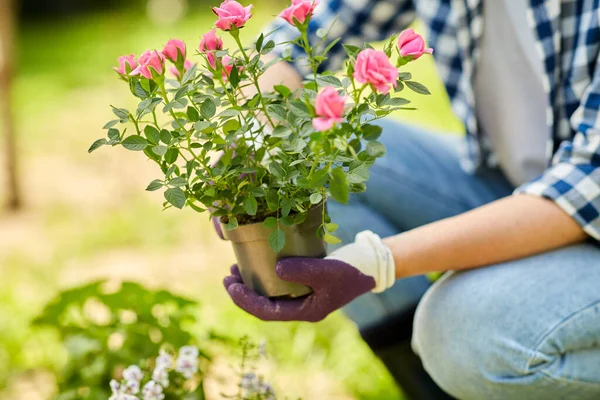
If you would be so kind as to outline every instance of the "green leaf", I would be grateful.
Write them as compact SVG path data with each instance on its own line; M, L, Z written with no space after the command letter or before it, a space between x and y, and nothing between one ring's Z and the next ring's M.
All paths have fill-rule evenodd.
M154 180L147 186L146 191L155 191L163 187L164 186L161 180L157 179L155 180Z
M290 213L294 203L292 200L286 198L282 198L280 203L281 205L281 214L283 217L287 217Z
M279 228L276 228L269 236L269 243L272 249L277 253L279 253L285 247L286 241L286 237L284 232Z
M412 79L412 74L409 72L400 72L399 75L398 79L404 81Z
M188 185L186 184L188 183L186 179L182 177L176 177L168 182L168 185L171 186L180 187Z
M197 64L193 64L184 74L184 75L182 79L182 85L184 85L194 79L196 75L197 68Z
M349 45L343 44L343 47L348 55L349 56L352 58L355 58L362 49L360 47L352 45Z
M164 129L160 131L160 140L165 144L170 144L172 137L171 133L168 130Z
M381 157L386 154L386 150L385 146L381 143L376 141L371 141L367 143L367 153L371 156L376 158Z
M120 140L120 134L119 130L112 128L108 130L108 137L109 139L117 141Z
M263 222L263 226L269 229L274 229L277 225L277 219L273 217L269 217Z
M257 201L253 196L247 196L243 203L245 210L247 214L252 216L256 215L258 206Z
M373 125L364 125L362 128L363 134L363 138L368 141L376 140L381 136L383 129L381 126Z
M210 99L207 99L202 103L200 111L201 115L206 119L209 119L215 116L216 112L216 106L214 102Z
M128 120L129 118L129 111L125 109L117 108L113 106L111 106L114 114L119 118L122 120Z
M311 117L310 112L307 106L301 101L295 101L290 103L290 111L294 114L299 117L309 118Z
M165 155L165 161L170 164L174 163L177 159L179 155L179 152L177 148L170 148Z
M274 128L271 134L274 137L286 139L287 138L291 135L292 131L287 127L283 125L279 125Z
M332 178L330 182L330 191L334 199L340 203L347 204L349 200L349 195L348 182L344 170L340 167L336 167L332 172Z
M234 65L229 76L229 81L231 85L233 88L237 88L240 82L240 77L238 68Z
M264 41L265 36L261 32L261 34L257 40L255 46L256 49L259 53L262 49L262 48Z
M324 241L329 244L332 245L338 244L342 242L340 239L331 234L327 232L325 232L323 238Z
M266 195L264 189L260 187L254 187L250 189L250 194L255 197L263 197Z
M193 122L196 122L200 120L200 116L197 110L193 107L189 106L186 113L189 120Z
M396 97L394 98L389 98L382 102L383 107L384 106L394 106L394 107L398 106L402 106L410 103L410 101L404 98Z
M235 229L239 226L237 218L233 217L231 218L229 218L229 220L227 224L225 225L226 229L226 230L230 231Z
M160 145L152 147L152 152L157 155L161 157L165 155L167 153L168 149L166 146L162 145Z
M271 52L275 47L275 42L272 40L270 40L270 41L266 43L260 52L263 55L265 55Z
M113 127L119 123L121 121L119 120L113 120L108 122L104 125L103 129L109 129Z
M142 136L136 135L132 135L123 140L122 144L124 148L125 148L132 151L143 151L148 145L148 141L144 138Z
M103 138L97 140L92 144L88 150L88 153L91 153L102 146L107 144L107 140Z
M348 181L353 184L362 183L368 180L370 176L370 173L368 169L365 165L362 165L358 167L350 170L348 174Z
M283 85L277 85L273 88L285 98L289 97L292 93L292 92L287 86Z
M339 225L334 223L326 223L325 226L326 230L331 233L335 232L339 229Z
M336 76L332 75L322 75L317 78L317 81L320 86L332 86L340 88L343 87L342 83Z
M282 121L287 119L287 112L285 108L279 105L269 105L267 108L267 112L271 115Z
M274 161L268 165L268 169L271 173L277 177L282 178L285 176L285 172L281 166L281 165Z
M320 204L323 199L323 197L321 193L313 193L310 197L310 202L313 204Z
M182 189L178 188L170 188L165 191L164 196L169 203L177 208L182 209L184 206L186 201L186 197L185 193Z
M153 144L158 144L160 140L160 132L154 127L150 125L148 125L144 128L144 132L148 140Z
M420 83L413 81L405 81L405 83L410 89L419 94L427 95L431 94L429 90L423 85Z

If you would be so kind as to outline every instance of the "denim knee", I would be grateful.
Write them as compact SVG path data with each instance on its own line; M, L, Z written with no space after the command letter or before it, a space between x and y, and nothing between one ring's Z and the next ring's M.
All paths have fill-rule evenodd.
M448 274L434 285L423 298L416 312L413 340L413 347L422 359L425 368L437 384L449 394L462 400L501 400L600 399L600 384L597 371L600 366L600 348L593 338L582 337L581 332L585 332L593 326L600 327L600 304L593 303L571 314L559 322L546 325L540 324L535 315L520 315L514 303L505 301L509 295L503 287L493 287L493 282L485 284L474 278L471 283L461 284L461 274ZM506 318L507 313L512 314L514 318Z

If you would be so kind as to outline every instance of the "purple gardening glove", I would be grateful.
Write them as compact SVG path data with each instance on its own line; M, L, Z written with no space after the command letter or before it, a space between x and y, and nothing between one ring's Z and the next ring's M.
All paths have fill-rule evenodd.
M395 269L391 253L378 236L368 231L357 235L355 243L342 247L326 259L290 258L279 261L276 268L276 275L283 280L307 285L313 289L313 293L305 297L297 299L271 299L261 296L243 284L237 265L231 268L232 275L225 278L224 285L235 304L247 312L265 321L295 321L318 322L359 296L370 291L380 292L392 286L395 279Z

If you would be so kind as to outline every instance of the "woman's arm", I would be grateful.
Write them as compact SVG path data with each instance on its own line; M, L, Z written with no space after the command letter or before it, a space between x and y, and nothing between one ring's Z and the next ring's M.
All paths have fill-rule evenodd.
M525 257L584 241L588 236L577 223L553 202L542 198L528 195L519 195L505 198L452 218L435 222L384 240L393 253L396 267L396 277L399 278L439 271L471 269Z

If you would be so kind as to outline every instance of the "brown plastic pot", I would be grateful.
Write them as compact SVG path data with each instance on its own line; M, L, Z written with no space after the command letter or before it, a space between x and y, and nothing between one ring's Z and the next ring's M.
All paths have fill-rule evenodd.
M269 246L268 237L273 230L265 227L260 223L240 226L233 230L227 231L222 223L224 238L232 242L238 265L244 283L259 294L268 297L284 297L297 298L308 294L313 291L307 286L300 284L287 282L278 278L275 272L276 263L279 259L291 257L302 257L321 258L326 255L326 243L316 235L322 220L323 205L315 207L309 211L306 219L302 224L291 226L280 226L286 236L286 245L278 254Z

